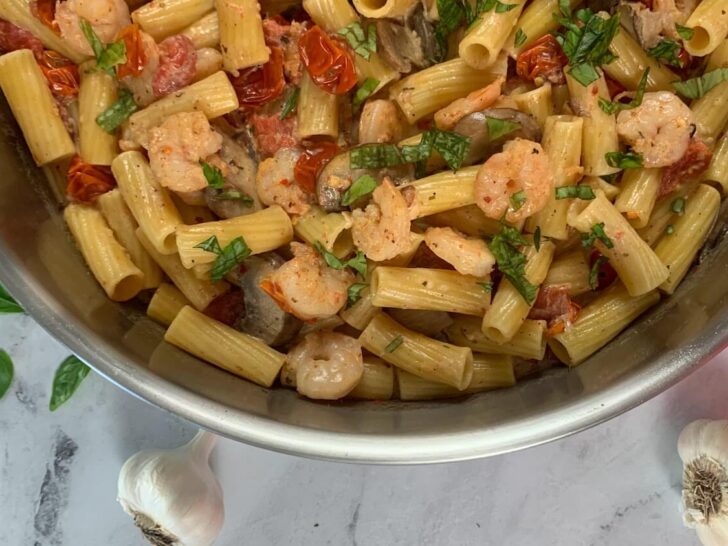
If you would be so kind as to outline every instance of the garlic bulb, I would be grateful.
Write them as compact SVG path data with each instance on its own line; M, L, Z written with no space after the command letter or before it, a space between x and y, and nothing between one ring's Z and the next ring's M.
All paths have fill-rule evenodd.
M220 532L224 519L224 507L221 487L209 465L209 457L217 440L217 436L205 431L200 431L188 444L173 450L152 450L142 451L129 458L122 468L118 479L118 499L125 511L132 517L146 539L155 546L210 546Z
M686 525L695 529L703 545L708 546L728 546L728 421L697 420L684 428L678 442L678 452L684 464L682 500L684 509L684 520Z

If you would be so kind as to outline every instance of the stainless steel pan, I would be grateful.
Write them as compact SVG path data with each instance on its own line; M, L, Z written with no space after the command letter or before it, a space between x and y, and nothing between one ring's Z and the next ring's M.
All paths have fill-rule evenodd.
M148 402L222 434L258 446L299 455L358 462L417 463L470 459L521 449L568 435L603 421L640 404L675 383L722 348L728 338L728 248L721 244L671 297L588 361L576 369L557 368L508 390L487 393L456 401L421 403L316 403L298 397L294 391L262 389L203 363L161 342L163 329L145 317L141 308L110 303L89 273L64 228L60 210L44 176L33 164L4 104L0 108L0 280L40 324L111 382Z

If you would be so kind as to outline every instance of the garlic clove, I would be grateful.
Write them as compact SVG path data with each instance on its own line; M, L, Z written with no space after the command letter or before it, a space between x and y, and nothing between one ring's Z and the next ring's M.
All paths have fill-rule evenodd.
M200 431L189 443L174 450L152 450L142 451L132 456L122 467L118 482L118 499L124 510L132 517L146 539L155 546L210 546L218 535L222 527L224 519L223 495L220 485L209 465L209 458L218 438L207 431Z

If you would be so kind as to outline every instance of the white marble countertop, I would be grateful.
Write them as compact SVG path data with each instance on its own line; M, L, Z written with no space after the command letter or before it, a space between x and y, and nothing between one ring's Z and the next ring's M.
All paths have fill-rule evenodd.
M414 467L356 466L308 460L277 454L223 439L212 460L224 490L227 515L219 546L356 545L641 546L697 546L693 531L682 527L679 511L680 462L675 449L677 435L684 424L697 417L727 417L728 353L723 354L680 384L632 412L576 436L516 454L457 464ZM7 350L15 362L16 380L0 405L0 546L136 546L144 543L115 500L118 470L125 459L141 448L178 446L193 435L194 427L138 400L92 373L68 404L51 414L47 408L53 371L69 352L43 332L28 316L0 316L0 347Z

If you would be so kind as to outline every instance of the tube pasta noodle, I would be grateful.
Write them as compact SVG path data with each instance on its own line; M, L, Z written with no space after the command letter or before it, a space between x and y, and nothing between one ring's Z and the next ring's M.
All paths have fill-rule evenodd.
M590 201L584 210L570 218L569 225L583 233L589 233L596 224L602 223L605 235L611 240L613 247L608 249L600 240L595 241L595 247L609 259L610 265L614 268L630 294L634 297L642 295L654 289L667 279L668 271L656 254L612 204L606 199L602 193L598 193L596 199Z
M660 285L660 289L671 295L685 276L696 255L704 243L712 227L719 210L721 201L720 194L716 189L702 183L686 201L683 215L677 217L673 225L673 232L669 235L663 236L655 248L655 253L670 272L668 278Z
M416 0L354 0L354 5L357 11L367 18L394 18L406 15L413 7L416 3Z
M141 291L143 282L143 273L134 264L125 249L119 244L100 211L92 207L84 205L72 204L64 209L64 218L86 262L94 275L110 299L117 301L126 301L132 299Z
M615 60L602 67L608 76L619 82L628 89L635 90L646 68L651 69L647 79L646 90L651 91L666 90L673 91L671 83L680 79L675 73L654 58L649 56L641 47L624 29L620 29L610 44L609 49L612 54L616 56Z
M96 118L110 107L117 99L117 85L114 78L105 72L98 70L93 70L91 63L86 63L79 69L81 80L79 95L79 149L81 158L87 163L97 165L111 165L114 158L118 155L117 138L115 134L110 134L103 130L96 122Z
M379 83L372 93L376 93L388 84L399 78L399 73L388 64L376 53L371 53L368 61L359 55L355 55L354 61L357 73L357 79L360 84L370 78L377 79Z
M312 207L307 213L295 220L293 226L294 232L298 238L312 245L317 241L321 243L325 249L331 252L336 256L341 258L349 254L353 249L353 242L348 231L352 224L351 215L347 213L327 213L319 207Z
M364 288L360 294L360 298L351 306L346 308L340 312L340 317L349 325L358 330L364 330L370 322L377 314L381 312L381 308L373 305L373 297L370 288Z
M440 342L406 329L384 313L380 313L374 317L359 338L364 348L391 364L423 378L453 386L459 390L463 390L471 383L473 368L473 357L471 349ZM400 343L394 349L392 344L398 342Z
M559 286L564 285L568 286L568 294L573 297L591 291L589 283L590 267L582 250L578 249L565 254L561 255L554 259L546 277L543 282L543 286Z
M506 73L506 58L504 54L486 70L475 69L470 66L462 59L458 58L438 64L415 73L396 83L390 89L390 95L399 105L409 122L413 123L473 91L484 87Z
M631 296L621 283L616 283L595 300L582 309L578 317L569 329L549 339L548 344L559 360L569 366L577 366L610 341L630 323L650 307L659 302L659 293L655 290L651 290L637 297Z
M608 152L618 151L619 147L615 116L604 112L598 105L598 98L610 99L605 78L602 73L599 79L587 86L583 85L567 74L566 79L572 103L575 109L583 118L582 163L586 175L602 176L612 174L619 171L619 169L608 165L605 156Z
M728 123L728 82L723 82L707 92L704 96L695 100L691 106L696 122L698 129L698 133L706 142L711 143L717 139Z
M504 278L499 285L490 307L484 315L482 326L483 332L494 341L501 344L510 340L516 335L532 307L508 280ZM538 251L533 247L529 247L526 252L527 260L525 267L525 278L533 285L538 286L544 281L554 255L555 247L551 241L542 242Z
M500 388L510 387L516 384L512 357L505 355L490 355L475 353L473 357L473 376L471 382L464 391L460 391L451 386L427 380L400 369L396 370L397 379L399 390L399 396L401 400L426 400L442 398L448 398Z
M429 176L418 180L405 187L415 188L415 204L414 209L418 217L423 217L432 214L470 205L475 202L474 191L475 178L480 166L462 168L455 172L447 171Z
M303 7L317 25L329 32L335 32L344 27L358 20L358 16L347 0L303 0Z
M285 361L285 355L269 347L256 338L245 334L212 319L188 306L180 311L165 334L165 341L220 368L265 387L272 385Z
M504 49L511 57L515 58L521 52L526 49L540 37L557 29L560 26L552 14L558 14L560 10L558 0L534 0L524 9L513 30L505 42ZM516 45L516 34L519 30L526 36L525 40L522 44ZM572 10L582 2L582 0L568 0Z
M638 231L639 235L646 243L652 247L662 238L671 222L673 221L675 214L672 210L672 205L675 200L679 198L689 198L690 194L696 189L697 185L695 182L687 182L679 189L657 203L647 225Z
M529 359L540 360L544 358L546 349L546 322L542 320L536 320L526 319L516 334L508 341L504 343L497 343L483 333L480 319L473 317L456 317L453 324L445 330L448 340L457 345L470 347L473 351L497 354L504 354Z
M497 59L518 19L525 4L526 0L513 0L512 4L517 5L506 12L500 13L496 9L492 9L482 14L479 19L460 42L458 49L458 54L467 64L476 69L485 69L496 63Z
M189 225L194 225L202 223L215 221L217 219L210 209L205 206L197 205L191 205L186 203L180 198L174 194L171 194L172 200L182 219L182 223Z
M521 93L509 95L508 97L514 101L518 109L523 112L532 115L538 122L542 130L545 128L546 121L553 113L553 108L552 85L548 82L533 90Z
M75 147L60 116L59 112L44 76L37 64L32 52L26 48L0 56L0 87L21 129L35 161L39 166L74 155Z
M702 177L704 181L716 187L725 195L728 191L728 133L725 133L718 142L713 152L713 156L708 169Z
M239 70L248 67L266 63L270 56L270 52L265 42L259 4L257 0L215 0L219 22L220 44L225 70L235 73Z
M684 46L688 53L695 56L704 56L711 53L725 40L728 33L728 10L723 0L701 0L684 25L693 29L693 35L691 39L686 41Z
M328 93L314 84L307 72L303 72L297 109L298 137L302 139L315 136L328 136L337 137L339 129L339 106L337 96Z
M230 287L226 282L222 281L214 283L208 279L198 279L192 271L185 268L182 264L177 254L169 255L164 255L158 252L144 233L140 227L137 231L137 236L144 247L161 268L195 308L201 311L205 310L213 300L227 292Z
M213 11L193 23L182 31L181 34L189 38L192 42L196 49L212 47L217 47L220 43L220 31L218 13Z
M139 152L124 152L112 162L112 170L126 203L140 227L156 250L162 254L171 254L176 253L175 232L178 225L182 224L182 220L166 189L162 187L153 175L150 167L143 155Z
M379 307L387 307L405 309L435 310L470 315L482 316L489 304L490 296L479 283L484 280L447 270L416 268L380 267L375 269L371 276L372 305Z
M169 326L182 309L186 306L192 305L186 297L175 287L167 283L162 283L155 292L147 308L147 315L154 320L166 326Z
M380 262L378 263L381 265L396 267L406 267L412 260L424 239L424 235L416 232L410 232L410 247L404 252L391 259Z
M394 368L377 357L366 355L364 358L364 369L362 377L359 383L347 396L349 398L367 400L389 400L393 397L395 380L394 375Z
M629 169L624 173L621 183L622 190L614 204L616 209L625 215L634 228L638 229L647 225L658 196L662 172L660 169Z
M497 234L500 229L500 223L496 220L486 217L484 213L475 205L468 205L466 206L433 214L427 217L428 223L434 226L447 227L452 227L468 235L475 236L493 235Z
M253 255L273 250L291 241L293 237L293 229L290 218L279 206L273 206L251 214L219 221L193 225L178 225L177 230L176 242L181 262L186 268L191 268L196 265L202 265L214 262L216 258L215 254L195 247L211 237L216 236L221 247L225 248L234 238L242 237L250 248Z
M542 145L547 154L553 175L555 188L574 185L581 176L580 160L582 152L583 119L575 116L550 116L546 118ZM546 206L539 212L530 218L527 223L528 230L532 232L540 225L542 235L556 239L563 240L568 237L567 212L571 199L557 199L553 192Z
M194 23L214 8L214 0L153 0L139 8L132 13L132 20L141 27L144 31L152 36L158 42L169 36L180 32L190 25Z
M157 264L146 251L139 241L136 235L137 223L118 189L116 189L99 197L97 202L99 207L117 239L128 252L133 262L142 272L144 276L142 288L147 289L156 288L162 281L162 273Z

